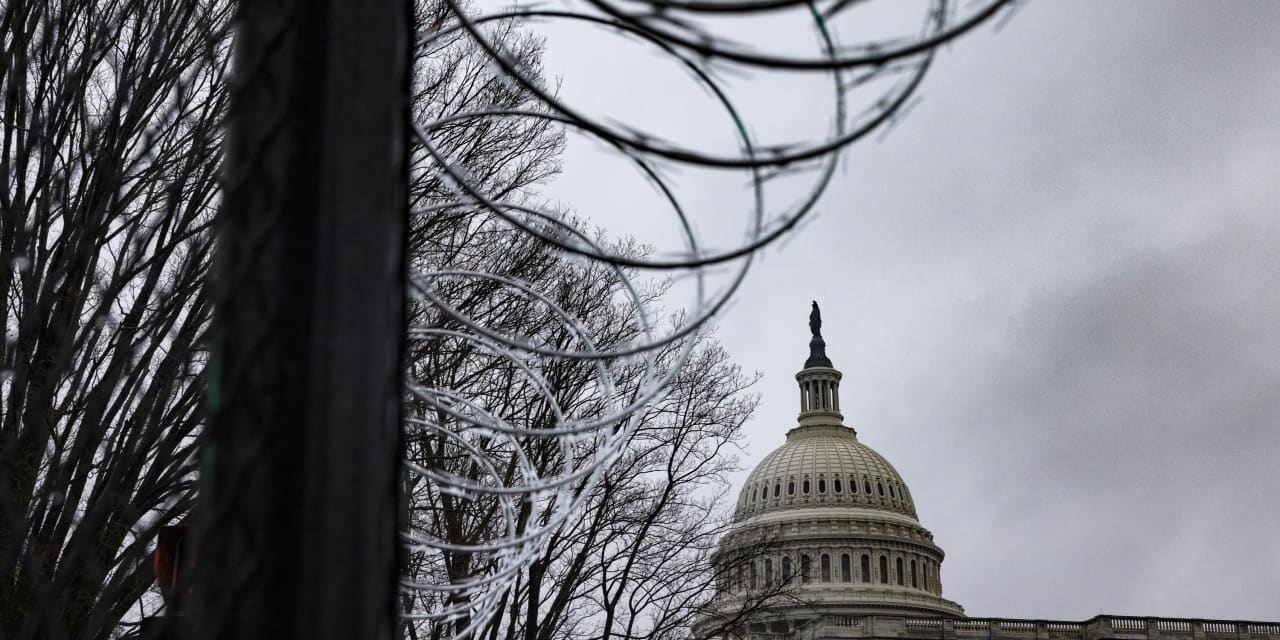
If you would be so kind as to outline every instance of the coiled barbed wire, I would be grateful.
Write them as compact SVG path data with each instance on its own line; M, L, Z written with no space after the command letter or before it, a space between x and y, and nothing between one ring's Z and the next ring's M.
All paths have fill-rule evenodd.
M425 219L449 214L484 218L579 269L595 269L612 282L618 295L611 303L634 319L634 329L621 340L601 342L600 331L558 300L555 278L539 280L480 266L423 264L411 276L411 289L429 319L410 327L410 341L428 350L450 349L498 364L519 377L545 419L500 410L465 385L410 378L408 431L435 445L407 461L408 486L418 487L428 505L403 535L409 553L435 560L435 568L404 577L405 593L427 596L404 612L408 618L452 623L455 637L471 636L498 618L521 573L537 558L547 541L579 508L590 487L622 456L642 408L659 397L694 347L692 337L726 308L751 268L755 255L804 223L833 179L841 150L893 125L911 105L939 47L1018 7L1018 0L987 0L965 7L948 0L929 1L921 30L913 37L842 43L832 24L870 0L674 0L582 0L554 8L531 4L474 14L456 0L446 0L448 16L425 35L424 45L462 37L483 52L495 74L534 102L529 107L483 107L413 123L413 136L449 197L412 213ZM466 172L464 160L437 142L438 133L481 118L541 122L575 132L626 158L657 191L683 230L679 249L630 252L582 229L584 224L549 206L492 193ZM591 115L558 96L489 30L516 20L524 25L569 24L593 27L646 46L677 63L713 97L736 134L737 153L711 152ZM762 70L826 76L831 82L832 122L823 138L767 143L754 139L720 76ZM746 238L736 246L715 250L695 232L695 221L713 214L688 210L663 170L675 166L746 174L752 203L743 212ZM769 51L719 34L717 18L804 12L817 36L818 52L808 57ZM681 322L664 324L644 292L642 273L675 271L691 278L693 297ZM480 286L499 302L536 310L544 325L507 324L460 308L450 290ZM590 373L594 406L587 414L561 403L562 392L545 375L548 363L568 363ZM774 210L767 206L766 191L777 177L803 175L809 186L794 205ZM730 267L720 287L710 284L710 268ZM853 92L870 87L871 94L855 112ZM468 529L467 517L488 523Z

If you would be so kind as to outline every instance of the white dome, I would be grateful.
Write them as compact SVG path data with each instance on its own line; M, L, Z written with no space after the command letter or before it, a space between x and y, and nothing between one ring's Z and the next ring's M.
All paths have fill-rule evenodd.
M792 429L786 443L768 455L749 476L737 502L734 521L741 521L759 514L795 508L845 506L884 510L916 518L916 512L907 487L899 474L883 456L857 440L852 428L832 426L809 426Z

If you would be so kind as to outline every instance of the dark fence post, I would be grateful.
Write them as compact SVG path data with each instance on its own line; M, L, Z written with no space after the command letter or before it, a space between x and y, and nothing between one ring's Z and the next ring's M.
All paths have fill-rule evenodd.
M233 638L384 639L396 634L399 433L405 309L406 104L410 5L406 0L310 0L294 2L244 2L240 4L225 163L225 196L217 221L216 303L209 368L210 425L203 448L193 581L194 623L184 627L183 637Z

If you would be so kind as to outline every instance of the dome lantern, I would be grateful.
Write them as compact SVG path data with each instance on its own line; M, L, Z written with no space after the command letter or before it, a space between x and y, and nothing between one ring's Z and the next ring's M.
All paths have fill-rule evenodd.
M802 427L823 425L842 426L843 417L840 412L839 395L839 385L842 375L833 365L825 351L826 345L821 333L821 317L818 303L813 301L809 321L809 326L811 331L810 354L804 365L805 368L795 375L800 388L800 413L797 420Z

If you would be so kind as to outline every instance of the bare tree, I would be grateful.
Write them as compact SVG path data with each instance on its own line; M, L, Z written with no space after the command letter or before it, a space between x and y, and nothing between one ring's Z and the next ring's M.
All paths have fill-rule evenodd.
M0 311L5 323L0 363L0 638L107 638L125 631L159 605L149 554L159 528L185 518L196 497L198 439L204 422L206 338L210 308L206 283L212 244L210 225L219 203L221 123L226 111L232 5L224 0L16 0L3 3L2 104L4 125L0 166L7 183L0 193ZM496 192L515 193L555 171L561 137L547 123L473 120L430 132L433 142ZM434 75L416 85L414 112L421 120L466 110L471 104L504 100L512 92L481 72L482 61L461 38L416 52L434 65ZM445 194L420 153L412 191L415 207L427 207ZM418 244L449 238L453 217L420 217ZM446 15L443 3L424 0L417 4L420 31L426 32ZM513 47L535 66L541 45L507 24Z
M4 317L3 380L0 384L0 637L106 638L151 583L147 552L158 528L184 515L192 503L194 447L202 415L204 355L201 349L209 303L203 288L210 245L208 226L217 203L218 125L224 110L228 6L217 1L53 2L5 2L3 21L3 135L0 165L7 184L0 194L0 314Z
M219 202L220 125L226 109L231 10L226 0L11 0L3 4L3 188L0 192L0 294L6 336L0 354L0 638L106 638L118 635L159 599L144 597L153 581L148 552L159 528L184 518L196 498L196 445L204 418L210 224ZM678 637L709 598L717 576L709 555L727 520L713 508L734 460L728 454L755 402L745 377L704 331L690 367L680 373L670 393L643 415L626 457L601 483L572 487L588 506L583 517L560 531L505 601L506 614L485 629L489 638ZM543 284L545 293L576 315L600 347L625 344L642 330L634 306L616 302L621 281L609 265L573 262L482 210L436 206L455 198L428 156L417 149L412 170L410 251L417 270L472 269ZM464 168L474 186L496 200L517 203L535 198L535 185L555 173L564 135L548 119L475 115L424 131L434 146ZM486 58L462 37L428 40L449 17L442 2L418 2L413 115L420 122L493 109L535 109L532 98L491 71ZM440 339L418 342L409 374L422 385L468 389L478 402L534 428L549 423L549 404L516 370L465 341ZM542 305L492 280L452 278L431 283L453 306L486 325L564 346L577 338ZM437 493L430 484L405 480L418 524L452 540L490 536L496 520L493 504ZM538 366L561 408L589 417L613 401L582 362L550 359ZM491 557L411 555L406 573L457 580L485 571ZM446 442L409 430L407 455L428 465L478 475ZM537 73L542 45L513 22L495 23L492 33L523 69ZM595 454L589 441L567 450L526 442L546 474L576 467ZM613 393L637 393L638 363L608 362L619 383ZM415 310L415 324L457 329L457 321L424 304ZM525 504L521 526L536 526L551 505ZM447 603L407 593L406 610L423 610ZM638 292L644 303L657 303L667 286L656 281ZM410 635L449 633L451 623L409 627ZM671 349L657 355L657 366L674 366ZM641 256L645 249L623 243L617 251Z
M675 638L688 636L694 620L705 613L720 577L712 557L729 520L719 507L728 488L726 474L736 469L734 450L758 399L748 391L754 380L735 366L706 329L696 334L693 356L676 374L665 395L642 412L624 455L597 483L576 481L571 493L584 499L581 515L559 530L505 598L504 614L482 630L491 640L548 640L562 638ZM601 415L618 394L627 402L641 389L644 362L608 362L616 384L612 397L598 384L592 362L544 357L518 364L490 352L462 335L441 335L419 342L411 357L412 379L425 388L463 390L477 410L532 432L553 425L552 404L581 419ZM479 271L522 279L574 317L602 350L636 340L642 330L633 305L621 301L622 280L610 264L570 261L544 244L509 233L498 220L476 214L482 220L456 227L459 236L449 248L421 255L443 266L466 264ZM545 304L495 281L461 277L431 280L434 290L454 309L487 328L564 349L578 338ZM470 436L449 412L415 405L410 412L439 428L406 427L407 457L419 465L475 479L487 473L466 450L473 447L499 463L505 485L520 485L515 447L483 434ZM406 480L413 526L449 543L474 545L495 538L503 523L496 500L454 495L410 473ZM419 551L410 555L406 573L411 580L439 584L459 583L493 569L494 558L484 554ZM518 439L518 446L537 466L541 476L555 476L590 464L597 443L586 439L567 452L553 440L531 436ZM408 590L403 604L408 613L428 613L459 603L438 592ZM464 616L452 621L421 621L408 627L409 637L447 638L473 622ZM422 324L465 334L468 326L425 304L416 319ZM523 503L519 514L521 530L546 525L555 505ZM677 365L680 344L672 343L656 354L655 366L664 373ZM658 306L668 283L652 281L640 292L645 305ZM642 255L643 247L621 243L611 247L622 255ZM440 427L453 427L467 443L438 435ZM757 604L783 591L781 582L775 590L758 592ZM521 367L532 367L546 385L535 384ZM728 629L742 617L733 617L722 622Z
M746 391L755 379L743 375L720 346L703 331L693 357L684 365L664 398L645 410L624 459L610 469L603 481L591 490L583 516L558 533L515 593L505 637L529 640L568 638L684 638L704 611L721 577L712 561L718 541L729 525L722 508L729 485L725 474L738 469L733 450L741 438L741 428L755 408L757 398Z
M586 637L671 638L687 636L696 617L705 614L719 576L711 555L729 520L717 507L729 487L725 475L737 467L733 451L757 399L747 391L755 377L743 375L707 330L697 333L695 351L664 397L642 414L624 457L596 484L576 482L570 493L584 500L582 516L557 533L505 597L504 614L482 630L490 640L543 640ZM657 308L670 283L643 279L634 271L619 272L606 263L576 261L479 207L458 206L428 211L414 217L410 251L419 272L463 271L495 276L430 277L424 285L462 316L490 330L561 349L571 349L580 339L551 308L498 279L522 280L574 317L599 350L608 350L638 338L643 329L635 304L624 301L622 275L642 281L638 303ZM440 331L411 345L409 379L426 389L463 391L472 407L532 432L555 424L552 405L577 418L600 416L620 394L624 402L639 391L645 366L638 362L607 362L617 387L607 396L590 361L543 357L519 365L465 337L472 327L426 303L415 306L411 324ZM588 465L597 450L589 438L566 451L551 440L528 435L512 443L469 433L449 413L411 401L405 435L407 458L415 464L477 480L487 473L466 449L473 448L499 464L502 485L520 485L517 447L534 462L540 475L553 476ZM515 151L523 161L468 175L495 201L521 203L537 196L532 187L555 171L563 136L547 119L479 115L429 133L432 141L465 158L501 149ZM538 110L536 101L501 78L483 55L450 39L441 46L418 49L416 86L431 88L419 93L418 112L423 121L486 111ZM497 500L453 494L413 473L405 475L413 527L452 544L475 544L493 539L503 524ZM494 569L493 556L456 551L418 551L407 556L406 578L439 585L460 583ZM504 21L489 34L531 77L537 74L541 43ZM424 614L463 604L444 591L406 590L403 605L408 614ZM453 196L424 157L412 186L421 203L446 201ZM449 638L473 622L464 615L451 621L419 620L406 625L409 637ZM518 518L521 529L544 526L556 505L521 503ZM656 353L656 367L664 372L676 366L678 343ZM645 247L595 237L620 255L642 256ZM430 13L418 22L423 34L440 27L446 16ZM774 589L758 591L757 605L784 591L781 581ZM741 615L720 621L729 629L756 606L748 603ZM521 367L531 367L542 380L537 385ZM455 437L441 437L439 429L456 429ZM554 235L558 226L548 223L545 232ZM566 214L565 225L581 226Z

